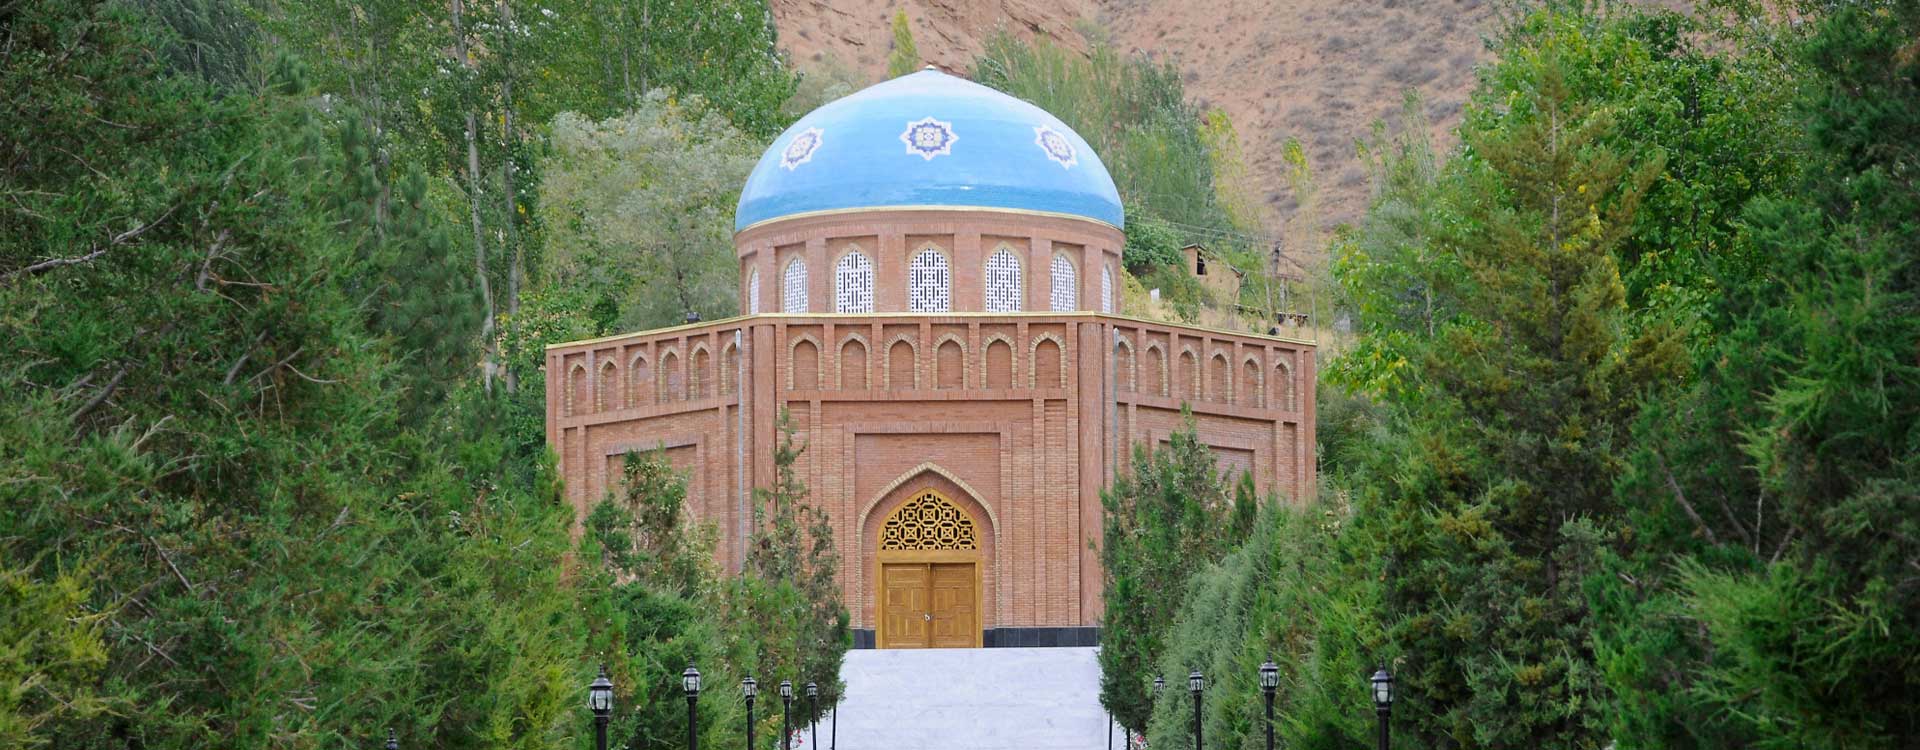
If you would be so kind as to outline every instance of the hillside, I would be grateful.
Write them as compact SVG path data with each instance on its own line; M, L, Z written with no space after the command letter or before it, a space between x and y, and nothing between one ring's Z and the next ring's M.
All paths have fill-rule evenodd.
M1228 112L1239 132L1253 186L1269 209L1268 228L1279 232L1298 210L1287 188L1279 152L1289 137L1301 139L1324 196L1321 218L1327 224L1356 219L1365 207L1367 183L1353 146L1379 118L1398 119L1402 91L1419 90L1434 134L1442 139L1457 122L1477 64L1487 57L1482 39L1496 18L1492 6L1480 0L1442 0L1419 4L1396 0L1361 0L1331 4L1305 0L1059 0L773 0L781 43L803 68L833 59L874 80L883 76L890 45L889 18L903 8L912 20L918 48L930 63L964 71L984 40L1000 27L1084 49L1084 31L1107 34L1118 48L1173 62L1184 71L1190 97Z

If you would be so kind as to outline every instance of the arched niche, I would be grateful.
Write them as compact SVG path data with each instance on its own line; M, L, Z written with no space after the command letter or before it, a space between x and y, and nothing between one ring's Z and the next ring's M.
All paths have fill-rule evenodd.
M939 389L964 389L967 385L966 350L965 343L957 336L949 334L942 337L935 348L934 367L934 375L935 387Z
M789 345L788 390L817 390L820 386L820 348L818 342L811 336L804 335L794 339Z
M1013 387L1013 349L1011 340L1005 336L996 334L988 338L983 350L983 378L985 387L991 389L1009 389Z
M839 388L846 390L865 390L870 387L868 345L865 337L855 333L848 336L841 342L838 355L838 366Z
M880 622L883 564L922 560L935 563L969 563L975 566L978 629L995 628L998 621L999 572L998 521L995 512L981 501L975 489L945 468L929 461L906 471L869 499L861 510L857 540L858 580L849 582L849 601L854 604L859 626L876 629L876 640L885 643ZM928 535L927 524L919 523L913 535L904 535L898 525L890 534L887 522L899 520L902 510L932 511L935 528ZM959 544L956 528L939 528L942 516L950 521L965 517L972 545ZM930 496L939 499L928 508L924 500ZM899 542L910 537L924 542L905 544Z

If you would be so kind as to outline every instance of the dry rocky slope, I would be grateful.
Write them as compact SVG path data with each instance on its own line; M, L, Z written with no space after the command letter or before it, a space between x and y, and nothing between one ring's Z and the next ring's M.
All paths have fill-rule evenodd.
M1364 210L1369 185L1354 146L1380 119L1397 128L1404 91L1418 90L1434 135L1443 148L1473 82L1473 66L1487 59L1484 41L1496 20L1493 5L1482 0L1028 0L772 0L782 43L802 69L832 59L875 81L884 76L891 45L890 20L901 9L911 18L917 46L927 62L965 72L986 38L1002 27L1025 37L1041 36L1083 50L1086 29L1106 34L1119 49L1176 64L1183 73L1190 97L1203 106L1225 110L1238 130L1253 190L1267 209L1267 229L1288 235L1290 245L1303 242L1302 227L1288 227L1300 210L1287 185L1281 151L1289 137L1302 141L1322 196L1317 225L1355 220Z

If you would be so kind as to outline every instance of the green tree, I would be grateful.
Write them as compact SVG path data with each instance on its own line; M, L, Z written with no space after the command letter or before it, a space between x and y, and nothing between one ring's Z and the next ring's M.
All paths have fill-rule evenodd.
M257 95L239 96L152 53L170 43L156 20L118 3L27 3L15 8L0 78L12 104L0 118L0 191L9 196L0 223L0 383L0 534L34 581L59 581L61 563L90 563L88 602L107 653L97 684L118 703L110 716L56 715L32 731L30 743L58 735L63 746L181 748L218 744L307 748L364 740L374 727L396 726L406 738L455 746L536 747L565 737L580 643L567 618L573 598L561 578L569 515L536 479L502 490L460 421L408 417L405 337L377 317L414 304L393 279L395 258L419 257L421 242L389 247L362 235L364 215L350 211L365 162L342 148L337 123L302 97L292 66L281 66Z
M1151 217L1140 217L1129 221L1125 231L1125 241L1122 257L1127 270L1137 276L1144 276L1160 268L1171 267L1184 272L1181 250L1184 246L1179 231L1162 220Z
M608 323L613 329L628 330L679 324L689 312L711 319L731 316L739 311L731 221L738 190L759 154L758 146L697 99L674 101L658 90L641 101L638 110L601 122L564 112L552 123L554 156L545 168L540 201L549 244L540 272L542 286L563 289L587 305L613 310Z
M1229 528L1229 538L1237 543L1247 538L1253 531L1262 501L1256 490L1252 472L1243 470L1234 485Z
M1173 604L1179 601L1191 576L1230 548L1225 526L1231 502L1211 449L1199 442L1189 414L1189 422L1173 433L1164 449L1136 446L1127 472L1116 476L1113 485L1101 494L1106 520L1101 548L1104 609L1101 651L1101 702L1122 726L1135 731L1144 730L1151 707L1151 685L1154 669L1169 646L1168 635L1173 623Z
M1352 748L1371 741L1371 699L1360 675L1368 673L1383 638L1378 618L1380 565L1370 538L1352 525L1351 509L1318 502L1300 506L1269 499L1259 510L1252 529L1237 548L1194 574L1179 605L1155 674L1166 675L1174 686L1181 686L1180 676L1197 669L1208 678L1203 729L1209 747L1260 748L1264 735L1264 703L1253 667L1270 659L1279 667L1275 737L1288 748ZM1181 747L1192 736L1192 704L1185 690L1171 688L1154 704L1147 732L1147 747Z
M1371 323L1401 336L1410 386L1388 394L1394 435L1383 442L1358 503L1362 517L1378 525L1388 561L1384 602L1392 648L1408 656L1397 669L1417 742L1440 745L1598 747L1605 737L1592 707L1602 694L1590 652L1581 582L1613 513L1609 488L1639 393L1678 370L1679 337L1670 325L1633 326L1615 257L1662 162L1658 155L1636 160L1607 144L1616 122L1611 112L1576 97L1566 83L1570 59L1552 45L1508 51L1501 74L1527 83L1472 114L1461 130L1465 153L1438 178L1449 230L1433 235L1432 262L1411 275L1444 299L1453 316L1433 322L1430 336L1392 321Z
M528 52L540 63L541 84L529 93L544 102L528 111L530 122L545 122L562 112L574 111L589 119L606 119L640 107L648 92L661 89L706 99L736 127L759 139L770 139L791 121L781 105L794 94L797 77L778 48L773 14L767 0L653 0L644 4L603 0L566 0L542 7L550 11L525 22L536 46Z
M888 77L893 78L913 73L921 68L922 60L913 36L909 20L904 10L895 12L891 22L892 38L892 49L888 58Z
M795 443L790 418L783 410L777 423L781 439L774 452L774 482L755 491L754 530L749 538L745 569L732 592L729 617L735 621L759 623L752 631L736 633L736 638L752 638L758 650L738 658L756 674L767 676L770 685L781 679L793 679L796 684L818 683L822 715L844 695L844 685L839 678L844 654L851 645L850 616L841 599L841 561L834 545L830 517L807 503L808 492L795 465L805 446ZM810 704L801 707L796 720L816 719Z
M677 744L687 731L681 679L684 668L695 665L717 686L733 671L725 657L725 643L718 611L723 598L723 581L713 561L717 534L712 527L696 523L686 511L686 481L658 452L626 454L620 485L588 515L581 554L598 562L589 569L590 649L607 666L616 686L616 710L608 734L636 748ZM730 691L715 691L702 698L701 734L716 743L737 742L738 711Z
M339 118L333 137L341 156L336 172L339 183L329 196L329 209L343 219L334 225L366 269L354 279L352 291L365 302L369 333L392 340L399 351L406 353L407 366L396 376L403 381L410 415L419 415L439 406L469 372L474 330L482 311L475 299L464 293L468 279L456 236L449 230L457 221L429 201L427 180L417 172L381 167L378 146L361 117L350 112Z
M1920 332L1920 249L1915 240L1920 201L1901 176L1920 166L1909 144L1920 137L1920 63L1913 53L1920 12L1911 2L1810 8L1805 26L1778 29L1799 77L1790 119L1804 129L1806 166L1793 190L1753 201L1744 212L1732 252L1762 265L1707 308L1724 332L1694 352L1695 379L1650 404L1635 430L1638 444L1617 487L1635 528L1588 587L1597 613L1596 647L1616 699L1608 706L1614 735L1624 742L1672 747L1904 747L1920 741L1920 682L1912 675L1920 625L1920 469L1913 460L1920 421L1920 367L1912 357Z
M1458 284L1459 265L1442 262L1436 240L1451 217L1443 209L1438 156L1424 127L1418 127L1423 109L1417 96L1405 97L1401 110L1411 125L1390 136L1384 122L1375 122L1371 137L1359 144L1359 154L1368 168L1372 193L1368 212L1359 226L1332 244L1334 276L1339 280L1337 308L1359 320L1366 335L1356 338L1350 350L1330 363L1328 370L1333 382L1356 393L1391 400L1411 397L1407 352L1417 341L1435 336L1441 324L1456 317L1451 297L1442 293L1442 287Z

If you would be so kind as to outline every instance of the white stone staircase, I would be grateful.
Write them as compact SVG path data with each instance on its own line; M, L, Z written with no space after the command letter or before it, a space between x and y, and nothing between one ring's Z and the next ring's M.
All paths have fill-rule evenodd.
M839 712L837 738L830 738L828 724L820 725L818 747L824 750L1101 750L1107 747L1108 720L1098 701L1099 672L1095 648L1027 648L904 650L855 650L847 653L842 674L848 690ZM1117 730L1112 741L1115 748L1123 746Z

